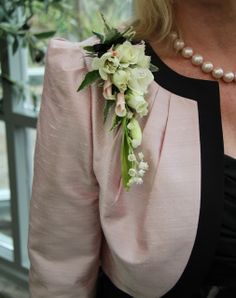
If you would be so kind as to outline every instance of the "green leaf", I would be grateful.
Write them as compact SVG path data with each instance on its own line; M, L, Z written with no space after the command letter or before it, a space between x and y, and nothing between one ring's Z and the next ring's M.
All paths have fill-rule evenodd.
M108 24L103 14L103 12L102 14L99 10L99 13L101 17L105 27L105 28L108 33L111 29L111 28Z
M92 46L85 46L82 48L89 52L95 52L94 49L94 47Z
M155 72L159 71L159 68L155 65L151 63L150 64L149 68L151 72Z
M93 31L91 32L93 33L99 38L101 43L103 43L105 39L105 36L103 34Z
M124 117L122 121L122 125L123 131L121 147L121 156L120 154L121 162L121 169L122 181L124 186L127 191L129 190L130 186L127 186L128 180L129 182L130 177L128 173L129 170L132 166L132 162L128 160L129 148L128 139L128 135L126 129L126 117Z
M108 115L108 113L111 107L115 102L115 101L110 100L106 100L103 113L104 116L103 123L105 123Z
M34 34L35 37L39 39L44 39L49 38L55 35L56 31L45 31L47 32L43 32Z
M109 131L111 131L116 128L119 124L121 124L123 117L120 117L115 114L113 119L112 126Z
M112 42L117 40L118 38L122 37L122 35L116 28L112 28L105 36L104 44L112 43Z
M95 71L91 71L87 73L84 79L80 85L77 90L77 92L83 89L94 82L101 77L100 76L100 75L98 70L93 70Z

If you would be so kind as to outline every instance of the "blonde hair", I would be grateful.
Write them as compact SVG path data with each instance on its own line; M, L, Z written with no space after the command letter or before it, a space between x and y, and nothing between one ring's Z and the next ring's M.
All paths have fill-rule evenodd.
M174 17L172 3L173 5L173 0L135 0L134 3L135 7L134 8L134 14L132 18L128 23L133 26L133 27L136 32L135 39L142 39L159 41L159 42L164 40L175 26L174 25Z

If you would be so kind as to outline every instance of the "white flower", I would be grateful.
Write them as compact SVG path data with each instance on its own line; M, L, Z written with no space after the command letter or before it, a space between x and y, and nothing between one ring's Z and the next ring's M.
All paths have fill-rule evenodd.
M137 63L137 66L144 68L149 68L150 64L151 58L150 56L145 55L145 42L143 41L141 41L141 44L134 45L134 46L139 48L139 55Z
M141 161L139 164L139 168L143 170L148 170L149 166L148 166L147 162L145 162Z
M130 130L130 135L132 139L132 145L135 149L136 148L141 144L142 138L142 132L138 121L134 118L133 117L130 121L130 122L132 126L132 128Z
M136 182L138 184L142 184L143 183L143 179L140 177L134 177L134 182Z
M127 185L130 186L135 183L134 177L131 177L128 182Z
M136 169L132 168L130 168L128 172L131 177L132 175L132 177L136 175L137 173Z
M115 112L118 116L123 117L126 115L127 111L125 107L125 100L124 93L118 93L117 95L117 99L116 103Z
M116 48L116 52L118 52L118 54L120 61L120 65L124 68L128 67L131 64L136 64L138 61L140 54L140 48L136 47L129 42L130 41L125 41L124 43L120 45Z
M141 67L142 68L149 68L151 60L151 57L149 56L144 55L140 54L140 55L137 65Z
M136 157L133 153L128 155L128 160L131 161L136 161Z
M94 58L92 62L92 67L94 70L98 69L100 75L103 80L107 80L108 78L108 74L114 74L116 71L119 65L119 60L116 55L113 54L113 51L108 51L99 58L97 57Z
M145 172L143 169L142 169L138 171L138 173L140 176L144 176Z
M119 69L113 74L112 79L112 81L115 86L122 92L126 91L128 84L128 83L130 79L130 72L129 72L125 70Z
M132 145L133 148L137 148L140 144L140 142L136 139L134 139L131 141Z
M143 161L144 156L142 152L139 152L138 155L141 161L142 159Z
M129 81L128 86L131 90L138 92L142 94L147 92L147 89L149 85L154 79L154 77L152 73L149 69L140 67L137 67L133 68L129 68L130 74L131 72L131 77Z
M135 183L138 184L142 184L143 183L143 179L140 177L131 177L128 182L128 186L129 186Z
M140 115L142 117L146 115L147 115L148 111L148 102L144 99L143 95L138 92L129 90L125 95L125 100L126 98L127 105L136 110Z

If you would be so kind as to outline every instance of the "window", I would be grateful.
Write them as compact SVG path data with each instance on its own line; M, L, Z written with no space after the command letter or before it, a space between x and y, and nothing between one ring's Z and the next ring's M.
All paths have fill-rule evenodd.
M33 164L36 133L37 116L39 111L44 70L44 66L33 63L30 59L29 50L24 48L19 48L17 52L13 55L10 47L3 43L0 46L0 53L2 74L7 75L12 80L20 82L20 86L24 86L24 92L22 93L20 88L3 78L0 82L0 258L2 264L9 264L9 267L13 268L18 279L21 273L21 278L25 282L29 263L27 248L29 205L31 193L33 170ZM43 11L37 15L35 19L36 25L42 29L49 30L59 29L56 34L72 41L77 41L82 40L92 35L92 30L99 31L97 28L99 24L97 11L99 10L103 12L107 20L115 26L130 16L131 8L131 0L125 0L121 2L118 0L111 1L101 0L74 0L69 2L74 7L69 9L67 14L63 12L69 4L64 2L65 6L61 12L57 10L49 10L47 15Z

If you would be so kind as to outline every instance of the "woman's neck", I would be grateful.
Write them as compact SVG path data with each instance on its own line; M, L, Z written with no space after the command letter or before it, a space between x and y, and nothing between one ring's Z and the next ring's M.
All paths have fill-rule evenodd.
M210 55L217 52L217 55L228 54L232 57L232 54L235 55L236 45L236 1L234 0L191 0L176 0L175 3L176 21L186 43L194 48L203 54L206 52Z

